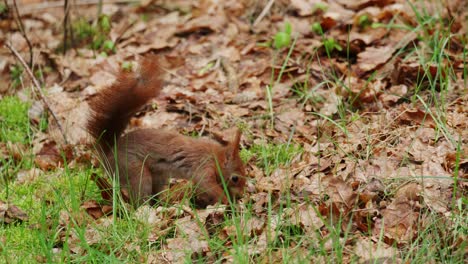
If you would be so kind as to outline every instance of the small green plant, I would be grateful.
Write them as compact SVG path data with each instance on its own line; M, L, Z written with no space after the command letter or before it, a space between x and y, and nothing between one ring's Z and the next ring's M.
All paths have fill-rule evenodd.
M28 138L30 135L30 127L29 123L28 112L29 104L21 101L18 97L12 96L8 96L3 98L0 102L0 119L2 124L0 132L0 141L6 142L7 141L15 142L24 143L28 142Z
M115 52L115 43L107 38L108 34L111 29L111 21L109 17L105 15L101 15L96 24L82 18L78 19L73 25L74 32L76 32L78 37L78 41L88 43L93 50L100 50L106 53L111 53Z
M105 15L102 15L99 20L99 25L101 30L106 33L110 32L111 28L111 22L109 16Z
M311 26L311 31L317 34L322 35L323 35L323 30L321 24L318 22L314 22Z
M2 14L7 13L8 9L6 5L4 3L0 3L0 15L4 15Z
M21 84L22 80L23 68L20 66L16 64L10 66L10 77L12 81L12 87L15 88L19 86Z
M341 51L342 51L342 47L339 44L334 38L330 37L327 38L323 40L323 44L327 53L327 54L331 54L334 50Z
M42 69L36 69L38 70L34 71L34 76L38 79L42 80L44 77L44 75Z
M284 26L284 27L283 31L281 31L275 34L274 39L274 45L275 49L281 49L281 48L289 46L291 42L291 38L292 28L291 24L288 22L286 22Z
M115 44L114 42L110 40L106 40L106 42L105 40L102 46L102 49L106 52L110 53L110 52L114 53L116 48Z
M359 27L364 28L370 26L372 23L368 15L364 14L366 15L363 15L359 16L358 21L358 23Z
M74 22L72 26L77 35L78 39L80 40L87 39L91 38L96 34L97 30L96 28L92 26L92 24L87 21L87 20L83 18L79 18L78 20Z
M124 61L121 66L122 69L126 71L132 71L133 67L133 66L132 62L126 61Z

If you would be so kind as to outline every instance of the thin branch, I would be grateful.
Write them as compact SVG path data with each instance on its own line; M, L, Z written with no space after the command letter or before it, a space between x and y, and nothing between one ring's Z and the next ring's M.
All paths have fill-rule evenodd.
M70 17L68 20L67 27L69 35L71 45L71 49L72 47L76 52L76 45L72 44L75 43L74 32L72 24L70 21L72 20L71 15L72 17L71 9L73 8L71 7L76 7L76 3L77 2L73 1L73 6L70 2L68 5L68 16ZM72 0L68 0L69 2Z
M64 0L64 22L63 29L64 33L63 44L63 54L66 54L67 48L68 33L68 29L69 13L69 2L68 0Z
M52 116L58 127L63 137L65 144L69 144L67 139L60 123L58 119L55 114L50 107L49 103L48 103L46 98L42 91L41 87L31 70L16 49L13 48L10 44L6 43L5 44L5 45L20 62L23 66L33 82L33 87L35 87L42 101Z
M28 66L31 68L33 67L33 48L31 43L27 35L25 30L24 25L21 19L21 15L20 15L16 0L13 0L13 4L17 19L15 20L19 28L21 33L25 39L27 43L29 50L30 57Z
M259 24L262 19L264 18L271 8L275 0L269 0L269 1L264 8L260 14L255 21L254 20L253 27L254 27L258 24Z

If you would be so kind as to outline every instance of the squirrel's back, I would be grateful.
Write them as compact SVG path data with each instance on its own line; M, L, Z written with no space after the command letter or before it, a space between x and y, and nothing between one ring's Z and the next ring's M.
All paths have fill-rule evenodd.
M158 57L155 55L148 55L141 60L139 69L135 72L121 70L113 84L101 91L90 100L90 115L87 125L87 131L96 139L101 151L108 152L124 131L132 116L151 99L158 96L163 84L163 71L160 66Z

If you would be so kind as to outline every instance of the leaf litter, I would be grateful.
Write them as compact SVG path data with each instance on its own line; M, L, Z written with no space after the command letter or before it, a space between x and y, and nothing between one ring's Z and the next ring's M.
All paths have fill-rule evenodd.
M347 239L340 237L341 243L348 248L344 261L357 257L361 263L395 260L401 262L399 251L414 241L427 222L427 211L449 219L454 197L458 201L468 194L467 104L464 54L467 28L460 18L467 15L467 8L438 8L436 3L424 3L426 11L446 20L451 18L451 45L445 52L448 57L436 64L420 59L433 51L423 39L428 34L441 34L436 25L422 30L413 10L423 2L411 1L295 1L275 1L263 18L259 17L268 1L252 5L247 1L145 1L137 5L104 4L103 13L113 19L109 37L115 44L116 53L98 54L85 45L78 45L64 55L58 51L63 35L52 25L61 20L61 12L51 7L45 12L33 12L22 17L34 47L37 67L47 67L42 80L52 108L62 125L71 145L65 145L56 125L50 117L47 131L33 140L36 168L16 174L19 181L24 185L50 170L64 166L64 161L91 162L91 156L70 150L90 143L84 128L87 115L87 99L112 81L118 69L127 63L134 66L139 56L152 52L162 54L168 77L161 96L131 120L131 127L171 128L187 134L220 131L233 126L243 127L242 148L248 150L266 148L267 144L303 145L303 152L283 163L263 163L261 153L253 153L249 161L249 187L237 210L242 214L248 212L246 205L251 205L252 217L240 219L241 233L248 243L243 249L249 258L263 259L271 243L288 240L288 230L295 228L305 237L330 238L332 225L339 225L340 234L349 232ZM240 234L237 226L225 222L229 214L222 208L191 209L184 198L177 194L177 187L189 184L179 181L171 186L167 206L138 208L133 218L153 227L145 239L150 243L161 243L160 249L144 258L150 263L180 263L189 258L233 262L231 238ZM101 228L110 224L112 206L91 200L82 201L81 209L97 221L93 225L90 220L75 222L87 227L83 238L96 248L110 233ZM28 48L23 36L9 23L0 23L0 34L26 57ZM8 85L2 96L15 93L9 73L16 61L3 47L0 51L0 76ZM294 46L276 50L270 46L273 37L287 23L291 23ZM27 215L15 206L2 202L2 223L28 220ZM75 254L85 254L78 234L61 231L61 235L69 237L70 251ZM0 143L2 161L22 159L10 144ZM316 243L308 241L301 244L290 243L289 248L302 257L308 247L318 247ZM217 236L226 248L222 254L214 252L209 240ZM443 110L426 103L435 98L447 100ZM30 99L36 106L31 111L31 121L37 123L39 99ZM122 255L142 251L130 241ZM74 217L62 211L64 226ZM35 5L26 1L20 8L34 9ZM279 252L270 255L278 261L285 261ZM111 200L109 194L102 190L103 200ZM318 23L323 35L311 26ZM31 81L26 77L23 81L26 89ZM331 252L332 244L325 244L326 251ZM76 15L86 16L84 10ZM456 65L447 72L448 65Z

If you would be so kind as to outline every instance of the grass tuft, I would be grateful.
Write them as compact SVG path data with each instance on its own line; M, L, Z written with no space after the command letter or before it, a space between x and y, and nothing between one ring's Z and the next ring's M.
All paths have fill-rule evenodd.
M21 101L18 97L12 96L8 96L3 98L0 102L0 119L2 123L0 133L0 141L5 142L9 141L14 142L23 143L23 144L28 142L31 135L31 129L29 123L28 112L29 104Z

